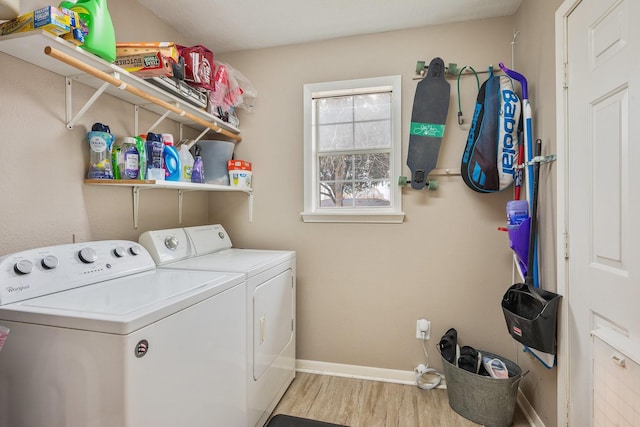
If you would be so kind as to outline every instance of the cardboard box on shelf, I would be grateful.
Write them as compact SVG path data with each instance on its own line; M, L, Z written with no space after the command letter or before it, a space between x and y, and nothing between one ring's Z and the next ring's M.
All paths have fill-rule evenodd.
M80 45L84 44L84 38L88 31L86 26L86 22L81 20L77 12L66 8L60 8L61 12L68 16L70 21L70 31L61 36L66 40L76 45Z
M114 64L124 69L141 77L148 78L148 77L171 76L172 74L172 68L170 63L163 56L159 51L155 53L143 53L125 56L117 56Z
M45 30L57 36L65 34L70 31L70 17L57 8L52 6L46 6L0 24L0 34L4 35L21 32L32 31L38 29Z
M159 52L167 58L172 60L177 64L179 61L179 54L175 43L171 42L116 42L116 52L117 56L128 56L133 55L155 53Z

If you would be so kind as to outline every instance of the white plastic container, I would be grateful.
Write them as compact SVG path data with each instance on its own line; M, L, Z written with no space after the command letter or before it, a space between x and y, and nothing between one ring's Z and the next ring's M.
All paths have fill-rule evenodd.
M195 145L200 148L200 154L203 160L204 174L204 182L210 184L229 185L229 178L228 174L227 163L233 156L235 145L233 142L217 140L201 140Z
M230 184L232 187L245 188L251 188L252 171L242 170L230 170L229 173Z
M180 145L179 152L178 151L181 166L180 177L180 182L191 182L192 171L194 164L194 158L188 148L186 144Z
M252 167L251 163L246 161L240 160L229 160L227 164L228 171L230 183L230 186L234 187L243 188L251 188L252 182Z

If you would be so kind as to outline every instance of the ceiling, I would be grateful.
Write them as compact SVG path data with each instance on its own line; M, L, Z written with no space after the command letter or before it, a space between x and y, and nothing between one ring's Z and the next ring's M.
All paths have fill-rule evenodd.
M203 44L218 53L279 46L324 40L341 37L368 34L433 25L512 15L516 12L522 0L218 0L137 0L194 43Z

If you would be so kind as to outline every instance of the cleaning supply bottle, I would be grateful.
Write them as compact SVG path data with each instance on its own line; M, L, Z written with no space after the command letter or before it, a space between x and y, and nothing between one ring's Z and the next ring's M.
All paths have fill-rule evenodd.
M88 140L90 148L90 164L87 179L114 179L112 166L111 162L112 158L111 149L114 141L114 137L110 132L109 126L99 123L95 123L88 135Z
M164 145L163 156L165 175L165 180L172 181L178 181L180 177L180 172L181 168L180 163L180 159L177 151L173 145L173 136L170 134L162 134L162 137Z
M180 177L180 181L185 182L191 182L192 172L194 165L194 158L186 144L181 144L179 150L179 155L181 167Z
M165 179L163 155L164 147L161 135L150 132L146 134L146 142L145 146L147 155L147 180L163 180Z
M118 169L122 179L134 180L138 178L140 165L139 154L136 139L132 137L124 137L120 150Z
M529 210L528 212L529 205L527 200L513 200L507 202L506 208L507 220L507 229L515 229L519 227L521 223L529 217Z
M200 155L199 147L195 147L195 153L194 164L192 169L191 182L198 183L204 183L204 169L202 157Z
M106 0L65 0L60 3L58 7L69 9L77 12L81 20L85 22L88 31L84 38L84 44L81 45L82 48L102 58L108 62L114 62L116 58L116 40L114 28L108 8Z
M111 154L113 174L114 180L118 180L122 179L120 172L120 166L122 154L121 151L121 145L117 145L117 140L112 146Z
M147 156L146 152L145 139L139 136L135 136L136 147L138 152L139 158L138 179L143 181L146 177L147 163Z

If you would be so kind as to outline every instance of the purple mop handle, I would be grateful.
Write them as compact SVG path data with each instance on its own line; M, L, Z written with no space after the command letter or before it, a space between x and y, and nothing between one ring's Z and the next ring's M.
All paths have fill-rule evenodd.
M508 69L501 61L499 64L499 66L506 75L518 81L522 88L522 99L528 99L528 88L527 81L526 77L519 73L513 70Z

